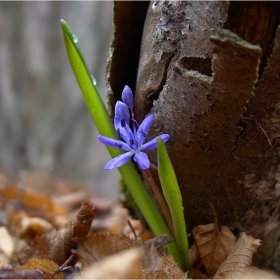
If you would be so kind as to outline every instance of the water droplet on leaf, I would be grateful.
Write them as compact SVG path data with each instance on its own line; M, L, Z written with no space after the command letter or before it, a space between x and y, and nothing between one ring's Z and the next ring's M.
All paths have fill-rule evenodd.
M78 39L73 33L72 38L72 39L74 43L78 43Z
M97 83L95 78L92 74L91 76L90 74L91 80L94 86L96 86Z

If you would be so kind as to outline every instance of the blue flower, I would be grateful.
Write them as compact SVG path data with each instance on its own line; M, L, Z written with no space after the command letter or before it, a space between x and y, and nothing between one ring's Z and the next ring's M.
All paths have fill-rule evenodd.
M145 170L150 167L150 162L145 152L157 148L157 137L156 137L144 144L143 144L147 137L153 120L153 114L148 115L139 126L137 122L134 118L133 105L133 95L131 89L126 85L122 93L122 98L123 102L117 101L115 108L114 126L117 132L119 140L114 139L99 135L98 138L100 142L108 146L122 150L126 152L114 158L107 163L105 167L105 170L115 169L123 165L129 161L133 157L135 162L137 162L141 169ZM158 136L165 142L169 139L169 134L163 134ZM133 131L131 130L130 125L130 119L132 123Z
M125 118L118 115L115 116L114 123L115 129L117 130L118 134L124 141L114 139L99 135L98 138L100 142L108 146L122 150L127 152L114 158L107 163L104 170L109 170L117 168L123 165L129 161L133 157L134 161L137 162L141 169L148 169L150 166L150 162L146 153L144 152L157 148L157 137L160 137L165 143L169 138L169 134L163 134L156 137L144 144L143 144L147 137L153 120L153 114L149 114L143 121L137 129L135 129L135 133L133 133L126 121ZM136 126L134 123L134 127ZM136 121L133 122L136 123Z
M119 116L120 118L124 118L127 124L129 125L130 123L130 115L128 107L126 104L120 101L117 101L116 105L115 106L115 116Z
M122 95L122 99L125 104L131 109L133 108L134 104L133 94L130 88L126 85L123 90Z

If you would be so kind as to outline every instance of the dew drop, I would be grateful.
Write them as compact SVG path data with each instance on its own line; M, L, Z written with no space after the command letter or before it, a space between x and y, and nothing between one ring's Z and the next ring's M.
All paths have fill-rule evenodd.
M90 75L91 80L94 86L96 86L97 83L95 77L92 75Z
M74 43L78 43L78 39L73 33L72 38L72 39Z

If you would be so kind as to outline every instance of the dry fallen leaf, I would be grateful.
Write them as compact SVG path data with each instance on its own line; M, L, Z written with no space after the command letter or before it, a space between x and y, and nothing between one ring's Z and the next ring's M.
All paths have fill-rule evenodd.
M8 269L12 269L12 266L9 264L0 260L0 270Z
M246 235L245 233L241 233L241 234L231 251L229 255L214 276L215 280L216 279L241 278L247 271L251 264L253 255L256 251L260 244L260 240Z
M54 230L39 237L37 237L32 241L31 245L25 248L20 252L18 256L18 260L21 265L25 264L30 258L44 258L52 261L59 265L61 265L70 257L72 248L76 247L78 238L82 238L82 237L87 235L90 229L91 222L93 218L93 210L87 203L83 203L78 214L77 214L75 222L70 222L66 224L65 228L57 231ZM70 264L74 264L74 261Z
M19 271L25 269L34 270L38 269L40 270L42 274L44 279L62 279L64 278L64 274L63 273L59 271L59 266L55 263L47 259L38 259L34 258L29 260L28 261L25 265L17 267L16 270Z
M66 214L65 210L64 209L61 205L53 203L51 199L44 195L34 190L32 190L28 188L23 188L23 189L16 187L12 186L8 187L4 190L3 195L8 199L16 199L20 198L20 202L22 207L27 207L27 208L39 211L44 211L48 213L52 213L56 215L62 215Z
M58 264L58 265L62 265L71 254L71 249L77 244L73 239L73 232L72 223L67 223L66 227L57 231L54 230L39 237L37 237L31 242L30 246L25 247L18 255L18 260L19 264L23 265L31 258L43 258L48 259Z
M193 278L196 279L207 279L209 278L206 274L199 270L202 266L202 260L196 243L195 243L190 247L189 252L190 259L191 273Z
M89 267L82 272L81 275L74 279L126 279L131 278L129 279L135 278L135 275L139 274L141 260L143 256L143 251L139 248L131 248L133 249L126 250L108 257L103 258L101 261Z
M26 238L30 240L33 240L36 236L40 236L45 233L50 231L54 228L53 225L44 219L39 217L23 217L20 222L20 226L18 234L21 238Z
M15 244L14 243L12 238L6 227L2 226L1 228L0 226L0 261L7 263L9 263L11 259L14 249Z
M137 279L187 279L188 272L184 273L178 266L175 262L172 256L163 256L159 250L153 246L146 247L142 262L142 268L139 275L135 275Z
M75 218L75 221L73 225L74 237L77 238L82 238L88 235L91 225L92 222L94 218L93 210L86 202L82 203L81 207L78 213Z
M103 234L92 234L86 238L79 241L78 245L77 250L73 250L73 252L81 261L83 269L84 268L88 267L99 261L103 258L117 253L124 250L134 247L135 241L131 239L127 236L123 234L120 235L111 233L105 233Z
M263 270L253 266L250 266L246 271L246 272L238 278L243 279L280 279L280 275L273 271Z
M158 235L160 236L156 236L150 235L152 234L148 232L145 236L143 233L140 237L140 239L144 242L145 242L146 247L148 245L154 245L156 247L161 247L166 244L167 244L171 241L170 237L166 234Z
M71 251L80 259L83 268L87 268L96 263L101 261L105 258L112 255L117 254L121 251L133 248L141 248L144 252L143 257L138 264L140 272L134 277L140 279L144 278L148 279L157 278L186 278L187 274L183 273L171 256L166 256L150 242L144 243L140 240L134 240L123 234L119 234L107 233L105 234L93 234L82 240L78 244L77 250ZM155 239L153 240L156 242L159 240ZM159 237L160 243L162 238ZM165 241L165 236L163 238Z
M193 234L201 257L206 270L208 276L211 277L216 273L220 266L227 257L232 247L235 243L236 238L226 226L222 226L220 231L217 224L213 223L214 224L202 225L198 226L193 229Z

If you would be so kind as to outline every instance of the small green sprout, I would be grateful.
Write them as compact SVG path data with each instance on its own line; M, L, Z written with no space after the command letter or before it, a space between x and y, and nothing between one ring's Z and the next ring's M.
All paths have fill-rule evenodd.
M181 254L181 258L184 271L190 271L190 267L189 250L186 227L183 210L183 206L181 193L178 184L176 176L172 165L169 158L164 144L161 138L159 137L157 138L158 146L157 150L158 164L158 171L162 189L164 195L171 213L172 221L173 223L176 241L178 248Z

